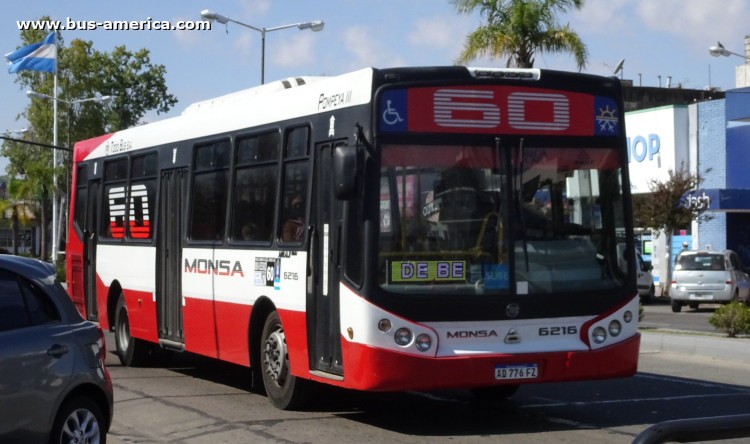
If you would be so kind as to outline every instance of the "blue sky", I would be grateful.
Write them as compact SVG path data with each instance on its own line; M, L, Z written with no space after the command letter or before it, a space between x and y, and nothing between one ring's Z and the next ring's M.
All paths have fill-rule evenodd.
M11 52L20 43L16 20L31 20L47 14L58 20L146 20L198 20L202 9L209 9L258 27L271 27L284 24L321 19L327 24L322 32L299 31L295 28L269 33L266 44L266 81L298 75L335 75L368 66L381 67L439 65L451 64L459 52L466 35L480 23L479 14L458 16L449 0L316 0L244 0L88 1L69 2L38 0L30 3L16 1L5 4L0 30L1 52ZM743 37L750 32L750 9L746 0L588 0L585 8L562 17L582 36L590 51L590 62L586 72L608 75L619 60L625 58L625 77L636 80L642 72L644 86L656 86L658 75L673 77L673 84L682 83L684 87L703 89L707 84L710 63L712 85L725 89L734 87L734 67L743 61L736 57L716 59L710 56L707 48L719 40L731 51L743 53ZM260 34L230 23L228 28L215 23L212 31L63 31L66 42L79 38L93 41L96 48L104 51L123 44L133 50L145 47L151 50L152 62L166 65L168 88L180 101L167 116L176 116L191 103L259 85L260 79ZM15 121L16 116L28 102L25 95L14 82L14 74L0 74L0 130L23 128L24 122ZM537 55L536 67L574 71L575 65L569 56ZM505 66L505 60L479 60L473 66ZM166 117L150 113L145 120L152 121Z

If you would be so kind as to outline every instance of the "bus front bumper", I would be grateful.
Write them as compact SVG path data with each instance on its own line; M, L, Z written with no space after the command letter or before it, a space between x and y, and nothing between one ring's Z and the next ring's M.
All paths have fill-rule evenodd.
M432 358L410 355L359 344L343 341L344 379L342 386L358 390L379 391L428 390L455 388L470 388L497 385L590 380L629 377L636 373L639 353L640 333L614 345L593 351L530 353L511 355L492 355ZM533 379L495 381L495 366L502 364L538 364L538 377Z

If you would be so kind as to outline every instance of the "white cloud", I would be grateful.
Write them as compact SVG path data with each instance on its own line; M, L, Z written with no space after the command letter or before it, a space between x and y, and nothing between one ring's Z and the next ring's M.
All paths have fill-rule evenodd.
M585 5L581 10L571 12L570 17L572 22L572 26L576 31L583 32L596 32L603 31L611 34L616 37L613 31L621 30L634 23L628 23L628 15L626 11L633 8L633 4L635 0L588 0ZM654 1L662 1L660 0L651 0Z
M662 31L685 38L695 43L713 42L722 38L741 41L748 29L747 25L750 20L750 9L746 0L724 0L720 2L707 0L638 0L637 13L647 26L653 30Z
M661 32L683 38L693 44L705 44L722 38L740 41L747 31L747 24L750 20L750 10L746 0L722 0L721 2L708 0L589 0L580 11L571 12L570 17L573 27L582 32L589 32L608 35L612 39L620 38L619 32L625 30L629 33L637 33L647 31Z
M198 30L173 30L169 32L171 32L183 45L188 46L193 46L199 42L200 42L202 33L209 33L212 31ZM185 16L180 16L172 19L171 23L174 25L175 24L181 21L186 21L196 20L194 17L192 18Z
M308 32L306 33L297 33L296 35L280 37L279 39L267 40L266 44L266 52L270 57L271 62L278 66L287 67L296 67L306 65L311 65L315 60L315 54L314 47L316 39L314 34Z
M244 14L246 14L248 19L257 16L265 14L269 10L271 6L270 0L238 0Z
M254 41L254 33L248 32L242 32L236 38L233 45L237 52L246 55L250 54L253 50L252 46Z
M419 47L430 48L442 50L450 57L456 58L461 51L466 36L473 28L471 19L466 16L437 16L429 18L420 18L416 20L413 26L413 31L407 35L407 39L412 46Z
M375 37L368 26L356 25L345 29L343 34L344 46L350 56L350 68L354 70L369 67L386 68L406 65L405 59L401 56L389 50L383 42Z

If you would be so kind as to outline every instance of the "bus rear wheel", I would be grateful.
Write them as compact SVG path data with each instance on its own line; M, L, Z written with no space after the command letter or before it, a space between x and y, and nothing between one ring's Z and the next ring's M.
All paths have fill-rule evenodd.
M518 385L502 385L498 386L484 387L474 388L470 390L474 397L481 402L491 402L506 399L514 395L518 390L520 386Z
M302 408L308 403L312 389L312 382L292 375L290 371L288 352L284 330L278 312L274 311L266 318L260 343L260 369L266 394L273 405L282 410L293 410Z
M122 364L127 367L141 366L149 359L150 344L143 340L132 337L130 333L130 327L127 307L125 303L124 295L121 292L116 306L115 315L115 339L118 358Z

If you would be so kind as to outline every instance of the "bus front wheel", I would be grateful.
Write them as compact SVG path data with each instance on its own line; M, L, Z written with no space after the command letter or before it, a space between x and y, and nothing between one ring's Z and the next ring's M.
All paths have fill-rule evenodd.
M309 400L313 382L290 375L289 357L284 330L278 312L274 311L266 318L260 343L260 366L259 370L262 374L263 384L269 399L274 406L283 410L292 410L299 409L305 406Z
M143 340L132 337L130 333L130 326L127 308L123 294L121 293L116 306L115 317L115 339L117 354L123 366L130 367L143 365L148 359L149 355L149 344Z

